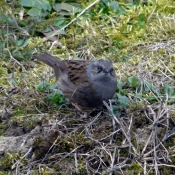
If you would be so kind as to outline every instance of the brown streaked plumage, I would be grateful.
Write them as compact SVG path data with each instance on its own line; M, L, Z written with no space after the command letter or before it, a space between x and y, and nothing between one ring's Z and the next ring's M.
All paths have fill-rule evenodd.
M98 60L94 61L84 60L67 60L59 61L54 57L48 54L44 54L42 55L38 55L33 57L43 62L53 68L55 73L58 84L58 88L62 91L66 98L70 99L70 102L75 103L81 106L91 108L99 107L103 105L103 101L107 101L112 98L115 92L117 83L116 79L116 75L113 69L112 63L108 60Z

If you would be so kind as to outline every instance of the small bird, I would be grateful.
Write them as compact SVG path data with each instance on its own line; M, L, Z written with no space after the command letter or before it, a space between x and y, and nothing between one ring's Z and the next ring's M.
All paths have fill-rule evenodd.
M54 70L58 85L58 87L63 93L66 98L69 99L72 104L82 106L82 107L93 108L101 107L104 101L108 102L108 100L112 98L116 90L117 81L116 76L112 63L108 60L103 59L94 61L95 60L67 60L59 61L54 57L48 54L39 55L33 57L43 62L53 68Z

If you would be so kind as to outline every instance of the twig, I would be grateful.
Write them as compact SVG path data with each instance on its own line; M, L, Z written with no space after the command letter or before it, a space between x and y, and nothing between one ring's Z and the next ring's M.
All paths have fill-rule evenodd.
M20 162L32 152L33 148L34 147L30 147L26 154L19 160L15 163L12 165L12 169L16 166L18 166Z
M9 50L9 49L6 50L9 52L10 58L16 62L16 63L22 67L25 72L27 72L24 66L18 61L14 58Z
M53 148L60 137L59 135L56 139L47 152L45 156L42 160L41 163L47 158L47 156L52 148Z
M98 2L99 2L99 0L95 0L94 2L87 7L80 13L77 15L77 17L72 20L66 25L59 30L56 31L51 35L49 37L52 37L59 33L62 29L63 30L73 23L75 21L83 14L90 8ZM47 36L45 37L40 41L35 44L37 45L34 45L31 49L31 50L41 43L49 39L48 38L48 36ZM51 49L55 44L57 41L54 41L52 44L52 45L49 50L51 50Z
M113 109L109 107L109 106L104 100L103 103L106 107L112 116L115 120L120 126L122 132L125 136L128 142L136 155L137 153L137 152L134 146L131 142L129 138L124 129L124 126L122 122L120 122L120 119L116 117L114 113L113 114Z
M84 131L85 129L86 131L89 127L93 126L92 125L98 118L101 114L103 112L100 111L91 122L90 122L80 134L81 135Z
M76 173L78 173L78 164L77 153L75 151L74 155L75 165Z

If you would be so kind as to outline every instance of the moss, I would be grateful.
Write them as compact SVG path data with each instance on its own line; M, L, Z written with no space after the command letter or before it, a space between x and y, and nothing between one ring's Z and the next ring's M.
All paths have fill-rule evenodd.
M5 65L5 63L1 62L0 63L0 82L1 86L4 85L9 85L8 81L7 80L8 76L7 69Z
M49 52L61 60L66 59L87 59L86 51L93 53L92 59L98 59L105 57L115 62L114 67L117 74L117 80L123 82L127 86L122 93L130 99L130 103L127 107L126 112L121 118L128 136L138 153L143 150L144 144L140 143L145 141L150 132L149 127L154 123L153 114L157 114L159 107L159 103L164 102L164 96L169 96L162 89L163 84L167 84L174 88L175 85L173 80L175 71L174 40L173 41L175 31L174 18L175 4L173 0L148 1L146 5L140 4L126 4L125 1L120 1L118 6L123 7L124 15L116 11L109 6L110 2L107 6L101 1L94 6L90 8L80 17L70 25L66 27L65 34L60 34L46 40L43 40L46 30L50 31L56 30L60 27L54 25L53 19L59 14L54 9L52 4L52 11L47 11L48 15L45 17L41 16L35 19L27 13L30 9L19 5L18 3L8 4L4 13L12 12L14 14L6 14L7 21L2 24L2 34L0 48L2 48L0 66L0 94L1 101L0 103L2 110L5 104L11 115L6 119L1 120L0 130L0 134L9 133L15 135L26 134L38 125L42 126L41 134L36 138L33 144L34 152L32 159L28 160L28 165L23 167L27 170L29 165L35 170L33 174L52 174L56 173L61 175L70 173L75 174L86 174L86 169L92 169L99 174L110 166L110 156L117 147L119 154L115 157L117 161L121 158L125 160L130 159L127 163L131 167L122 169L125 174L142 174L143 161L142 156L136 154L128 147L122 148L123 144L128 144L119 124L112 123L110 113L94 118L98 114L92 116L88 110L86 117L80 114L70 105L65 105L57 108L50 103L46 98L49 91L40 92L36 91L39 82L43 79L52 84L55 83L51 69L35 60L32 60L30 55L34 53ZM173 131L175 114L173 101L170 106L166 104L161 112L161 115L165 114L169 123L169 131ZM174 153L174 134L163 143L173 164L175 164ZM134 89L127 84L128 77L135 75L140 78L141 85ZM158 132L156 136L161 140L165 134L167 123L160 121L159 125L156 125ZM144 89L148 81L155 85L154 90L160 92L160 94L153 93L152 90ZM159 171L163 174L174 173L170 167L160 167ZM2 167L10 172L10 163L13 158L6 154L7 167ZM93 2L88 1L84 2L78 1L84 9ZM64 23L67 23L79 13L65 17ZM78 168L78 172L75 171L75 165L74 150L77 154ZM12 23L11 15L17 19L18 27L14 27ZM145 153L153 149L151 140L146 149ZM23 46L19 45L20 40L27 40L27 45ZM167 163L166 160L159 155L161 164ZM136 139L145 133L145 137L139 138L140 142ZM29 163L33 160L37 160L34 165ZM154 168L148 173L155 174ZM116 133L114 134L113 128L114 124L116 128ZM23 132L18 132L18 128L23 128ZM53 46L53 40L58 42ZM22 8L24 17L20 12ZM25 29L29 34L25 35ZM101 165L103 160L105 166ZM25 20L20 20L23 16ZM12 55L15 59L10 59ZM92 167L87 167L92 163ZM42 162L45 155L46 159ZM135 159L137 162L132 163Z
M164 175L168 175L173 174L175 173L175 171L173 167L169 167L163 166L159 168L160 173ZM173 165L174 165L174 164L173 163Z
M5 172L11 171L11 168L13 164L16 159L19 159L23 156L18 153L16 154L5 153L5 155L4 156L0 158L0 170L3 171L7 171Z
M23 117L25 116L14 117L10 120L8 126L10 127L14 127L18 128L16 127L21 127L25 128L26 132L28 132L34 128L38 125L40 125L42 122L41 118L32 117L32 115L28 115L28 116Z
M36 138L33 144L33 146L35 153L35 159L39 159L44 158L46 154L52 146L56 140L59 135L59 132L57 131L52 130L50 131L43 136L40 136ZM63 147L59 147L62 148L63 150ZM52 151L51 149L50 151Z
M3 124L2 125L0 121L0 136L1 136L5 133L7 126L8 125Z
M57 173L53 168L49 168L49 167L45 165L41 165L40 167L40 171L32 173L33 175L38 174L46 175L53 174L57 174Z
M0 175L11 175L14 174L6 171L0 171Z
M127 169L133 172L132 173L132 174L136 174L143 173L143 169L142 168L138 163L135 162L131 164Z

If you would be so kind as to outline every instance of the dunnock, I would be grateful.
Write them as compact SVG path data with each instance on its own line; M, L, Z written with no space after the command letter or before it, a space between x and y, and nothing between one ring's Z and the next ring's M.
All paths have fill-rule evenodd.
M89 60L67 60L59 61L54 57L48 54L44 54L42 55L38 55L33 57L43 62L53 68L55 73L56 78L58 83L58 88L64 93L65 97L69 99L71 103L79 105L84 107L93 108L100 107L103 105L103 101L107 101L112 98L115 92L117 83L116 76L113 67L112 63L108 60L95 60L97 61Z

